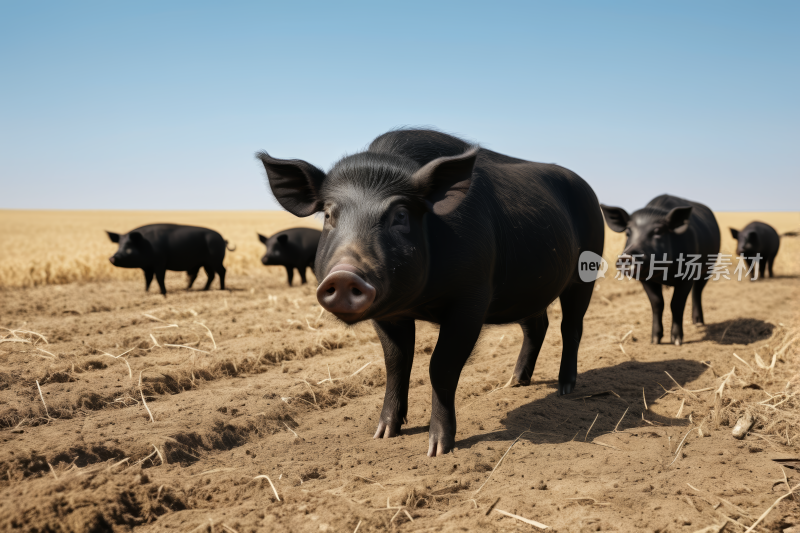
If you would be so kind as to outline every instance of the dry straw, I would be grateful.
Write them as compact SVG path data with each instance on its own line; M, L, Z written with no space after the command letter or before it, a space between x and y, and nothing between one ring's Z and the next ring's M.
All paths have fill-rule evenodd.
M206 325L200 322L196 321L194 321L194 323L199 325L206 329L207 335L211 340L213 345L213 350L217 350L217 346L215 340L211 331Z
M473 494L478 494L482 489L488 482L491 477L497 469L501 464L512 448L519 440L524 434L530 432L530 430L525 430L514 440L492 470L487 478L484 482Z
M38 380L36 380L36 383L39 394L44 407L47 418L52 420L52 418L49 414L45 401L43 397L42 391L40 386Z
M275 486L271 480L267 475L258 475L253 478L254 480L259 479L266 479L269 483L272 489L274 494L277 501L281 501L281 500L275 487Z
M153 415L146 402L145 399L142 388L142 372L140 371L139 381L138 385L143 404L150 418L151 423L154 423L154 419Z
M543 530L548 529L548 526L541 523L509 512L495 508L494 511L501 514L515 519Z

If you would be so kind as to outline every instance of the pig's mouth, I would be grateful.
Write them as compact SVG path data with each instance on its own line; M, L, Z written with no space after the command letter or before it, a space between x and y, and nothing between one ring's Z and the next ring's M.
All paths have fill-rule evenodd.
M340 263L332 268L329 273L320 284L317 290L317 298L321 306L341 320L349 324L359 321L373 303L376 297L376 289L363 279L361 271L354 266L344 263Z

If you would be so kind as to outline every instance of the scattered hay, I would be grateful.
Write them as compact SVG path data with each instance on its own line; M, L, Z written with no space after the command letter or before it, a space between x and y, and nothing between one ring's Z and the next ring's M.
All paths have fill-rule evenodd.
M302 389L298 390L292 397L300 400L312 407L318 409L337 408L346 405L350 399L374 392L374 389L379 388L385 385L385 373L381 367L365 365L347 377L324 380L317 384L313 384L304 379L298 379L298 387L302 385Z
M769 438L774 438L788 446L795 442L800 433L800 377L796 369L800 367L800 353L797 328L780 325L774 328L772 337L756 349L753 366L737 354L732 355L742 364L739 368L735 367L729 372L717 378L719 385L713 389L713 405L708 416L715 426L733 426L741 419L752 416L752 425L748 419L748 431L742 427L737 433L737 438L742 438L757 431L759 436L770 442ZM681 392L692 393L704 392L708 390L690 391L682 388ZM736 335L733 327L728 335ZM703 420L698 423L702 429Z

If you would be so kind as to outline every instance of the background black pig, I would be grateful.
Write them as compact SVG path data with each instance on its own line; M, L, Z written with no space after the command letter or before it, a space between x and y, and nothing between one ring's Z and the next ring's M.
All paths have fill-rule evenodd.
M172 224L153 224L137 228L126 234L107 233L112 242L119 243L118 251L110 258L110 262L120 268L140 268L144 270L147 292L155 274L162 295L166 295L165 280L165 271L187 271L189 279L187 290L192 287L201 266L209 277L204 290L208 290L217 272L220 278L220 288L224 290L225 275L226 271L223 264L227 243L216 231L205 228Z
M286 267L289 287L292 283L295 269L299 272L302 284L306 284L306 269L310 267L313 271L317 247L321 235L321 231L309 228L292 228L276 233L271 238L258 233L258 238L266 247L266 252L261 260L264 265L281 265Z
M472 351L484 324L520 323L525 337L511 382L528 386L548 326L547 305L559 297L563 313L561 325L563 345L559 378L559 394L571 393L576 383L578 348L594 282L582 283L578 275L578 257L584 250L602 254L604 234L601 212L595 194L585 181L567 169L554 165L528 162L476 147L456 137L430 130L400 130L387 133L374 140L366 151L342 158L327 174L303 160L278 160L263 152L257 154L264 164L273 194L282 206L299 217L323 211L325 220L314 269L321 281L316 296L323 307L348 324L370 319L382 343L387 371L386 394L375 438L397 436L407 414L408 389L415 345L415 319L441 324L439 338L430 360L430 378L433 389L428 456L442 455L453 448L456 434L455 393L462 367Z
M674 292L670 306L672 315L671 342L680 346L683 341L683 315L688 294L692 292L692 321L696 324L704 324L701 296L708 273L712 271L716 256L710 258L711 254L718 254L720 246L720 231L715 218L710 209L702 204L668 195L662 195L653 199L643 208L630 215L622 208L601 205L608 226L615 232L626 232L627 238L623 254L627 256L640 256L636 260L642 262L639 278L650 301L653 315L652 334L652 343L659 344L663 335L662 317L664 306L662 285L674 286ZM693 270L685 280L681 275L688 270L686 265L679 262L681 254L687 261L690 253L699 256L695 261L699 264L696 275ZM668 266L666 273L650 269L652 259L659 262L664 261L665 253L668 263L654 263L656 267ZM630 268L630 262L621 257L616 266L623 270Z
M763 278L768 268L770 277L774 277L773 267L780 243L780 237L774 228L764 222L753 221L740 231L730 228L733 238L737 240L737 255L743 257L749 268L757 254L761 254L758 266L759 276ZM755 278L755 271L752 276Z

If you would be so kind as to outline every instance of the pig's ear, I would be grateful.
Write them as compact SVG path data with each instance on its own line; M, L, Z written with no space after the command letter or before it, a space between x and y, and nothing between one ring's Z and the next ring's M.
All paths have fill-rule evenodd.
M733 228L729 228L732 236L734 239L738 240L739 235L739 231Z
M120 238L120 234L107 231L106 231L111 241L115 243L119 243Z
M607 224L612 231L619 233L625 231L628 225L630 218L629 214L623 209L619 207L612 207L600 204L600 206Z
M438 215L447 215L457 208L466 196L471 184L474 165L480 147L474 147L464 153L456 156L440 157L428 163L414 173L411 178L413 186L431 203L433 212Z
M144 237L140 232L136 231L135 231L128 234L129 239L135 244L140 244L144 242L145 241Z
M282 160L273 158L266 152L257 152L256 157L263 163L268 177L269 184L273 194L282 207L291 213L299 217L307 217L323 209L323 203L319 194L322 183L326 176L323 171L302 160Z
M673 232L677 234L682 234L689 228L689 221L692 210L691 205L686 207L678 207L674 208L667 214L666 219L668 228Z
M267 242L269 238L259 233L257 233L259 241L264 244L266 245Z
M277 237L277 241L282 244L286 244L288 241L288 235L286 234L282 234Z

